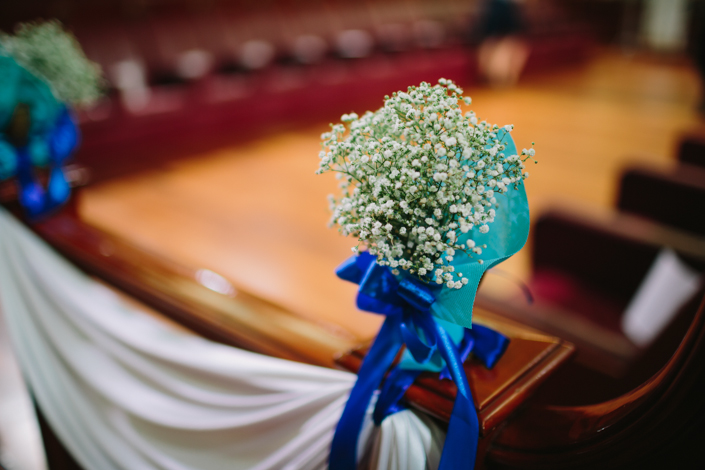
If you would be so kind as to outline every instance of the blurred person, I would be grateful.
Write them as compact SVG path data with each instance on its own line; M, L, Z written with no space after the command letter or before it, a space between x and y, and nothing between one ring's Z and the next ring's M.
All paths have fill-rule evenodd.
M478 28L480 39L480 44L478 52L478 63L481 76L493 87L504 87L516 84L526 62L529 51L528 47L522 36L525 28L521 10L520 0L487 0L481 9Z

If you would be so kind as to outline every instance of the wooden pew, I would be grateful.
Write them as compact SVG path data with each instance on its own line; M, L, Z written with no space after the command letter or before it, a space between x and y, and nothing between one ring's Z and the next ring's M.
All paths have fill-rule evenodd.
M482 307L574 343L577 349L576 361L586 367L585 374L590 376L596 371L602 382L609 382L603 375L619 378L628 373L629 368L646 352L627 339L621 330L621 316L662 247L671 247L683 260L700 272L705 271L705 239L637 217L618 213L578 214L572 209L555 208L539 217L532 228L532 275L528 285L534 296L534 304L528 304L524 298L502 298L479 294L477 302ZM684 333L683 329L670 340L670 346L664 348L659 360L662 365L673 352Z
M354 370L360 361L360 352L346 355L349 350L364 347L349 334L334 325L301 317L269 301L247 293L223 279L217 286L205 281L199 271L141 250L133 244L87 225L80 220L71 205L64 210L31 226L45 240L82 269L195 332L213 340L277 357L324 366L333 367L336 359L339 365ZM502 361L491 371L474 361L468 361L466 368L481 419L481 434L489 439L571 355L573 348L569 343L483 311L476 311L475 318L477 322L493 327L510 337L511 343ZM456 391L451 382L426 375L407 392L407 401L441 419L448 420ZM67 454L46 422L41 422L50 460L57 459L56 468L73 468Z
M692 420L703 415L698 401L703 391L702 369L704 315L702 306L693 320L695 299L680 321L680 339L688 331L675 354L666 360L665 366L623 393L599 402L600 389L583 397L562 397L579 401L565 406L556 406L556 397L571 393L582 384L576 382L572 390L564 385L584 370L578 365L558 368L572 352L571 344L478 308L476 321L495 327L513 339L507 355L492 372L470 361L466 366L481 419L481 440L476 468L592 468L619 464L631 469L649 449L659 449L655 442L663 439L659 429L673 429L677 437L664 439L665 446L680 452L678 446L690 442L683 436L693 424ZM338 364L355 371L364 353L364 344L348 356L339 354L352 345L334 330L298 317L262 299L242 293L219 293L203 285L194 270L144 252L125 241L85 225L69 209L33 226L34 230L76 264L199 333L216 340L276 356L329 366L331 355L338 355ZM455 392L452 384L427 375L408 391L406 398L411 404L441 419L447 419ZM248 320L252 313L273 322L270 335ZM582 467L570 462L582 455L588 455ZM599 403L590 406L591 398ZM607 391L614 394L617 387Z
M216 286L205 282L198 270L146 252L127 241L84 224L72 204L63 211L31 227L67 257L85 270L200 334L218 341L275 356L331 367L336 357L339 365L355 371L365 349L353 337L325 322L299 316L265 299L252 295L225 280ZM630 375L624 371L621 381L592 372L580 363L558 368L572 352L572 346L560 337L575 341L581 353L588 340L597 340L598 351L617 335L605 336L606 329L599 330L579 328L558 330L560 335L541 334L526 325L533 320L519 311L513 322L490 312L504 310L480 301L475 319L498 329L512 337L512 344L505 357L492 372L471 361L466 365L481 420L482 434L478 465L519 465L511 459L525 451L520 446L510 454L502 453L505 446L538 439L514 420L533 401L539 402L529 409L552 416L556 413L554 405L573 399L571 405L600 402L607 403L603 418L594 417L595 424L614 417L615 429L635 419L636 413L620 413L633 407L644 412L641 396L655 397L676 372L663 375L647 368ZM598 287L610 288L615 296L626 300L662 244L672 245L695 264L702 263L703 243L701 239L633 217L623 215L592 223L574 215L553 213L540 219L534 229L535 266L541 271L573 269L578 279L593 279ZM455 391L453 385L425 375L405 396L412 404L442 419L447 419ZM658 355L646 361L652 367L668 363L673 368L681 367L682 363L669 358L686 331L700 328L701 323L691 321L693 310L690 304ZM631 260L599 277L600 259L621 254ZM571 425L576 427L585 420L573 405L561 410L562 416L577 416ZM638 363L639 351L626 351L632 353L625 362L633 366ZM640 386L649 376L648 384L658 379L660 386L647 390ZM621 392L637 401L614 401ZM583 248L593 245L602 253L598 256ZM534 325L547 332L546 321ZM599 414L602 408L596 406L590 413ZM550 434L552 430L541 428L537 432ZM600 434L588 438L600 442ZM537 466L544 465L540 459L534 461ZM573 245L557 241L572 240Z
M365 348L352 336L326 322L300 316L223 279L215 291L205 282L199 270L145 252L133 244L87 225L77 216L73 206L33 226L34 230L80 267L202 335L218 341L275 356L330 367L337 356L338 364L355 371ZM493 460L492 443L513 421L513 415L532 402L532 395L544 402L555 404L567 398L585 403L613 400L619 393L632 391L646 378L655 376L656 371L643 369L637 374L626 373L642 356L634 348L612 354L622 361L622 380L616 380L583 367L581 363L559 368L573 348L561 338L575 341L582 354L586 344L595 344L597 349L614 353L615 346L626 343L613 340L619 336L607 329L584 328L585 318L571 329L564 316L559 330L547 330L545 322L533 325L554 334L541 334L523 325L533 321L519 309L514 322L492 314L496 306L481 303L475 318L510 335L513 347L493 372L471 362L466 364L481 421L482 433L478 467ZM595 286L610 290L622 302L626 302L662 244L678 247L681 253L701 263L702 241L692 236L629 216L616 216L596 225L574 215L564 214L560 217L546 217L539 220L534 229L535 265L545 272L572 269L578 279L592 279ZM426 376L408 391L407 398L412 404L442 419L447 418L455 391L451 384ZM666 363L688 326L690 313L686 312L656 359ZM626 254L629 261L600 277L600 259ZM603 314L620 313L619 309L604 309ZM607 366L606 354L597 362ZM598 250L592 253L583 247L594 246ZM357 349L352 354L344 355L349 349ZM572 239L573 245L559 242ZM626 415L619 420L632 419Z

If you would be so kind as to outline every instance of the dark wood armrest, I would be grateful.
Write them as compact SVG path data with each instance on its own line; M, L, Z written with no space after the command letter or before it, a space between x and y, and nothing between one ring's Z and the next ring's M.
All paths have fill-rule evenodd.
M621 175L616 205L619 210L702 236L705 235L705 219L701 216L705 206L705 168L688 165L681 165L671 170L662 170L643 166L627 168Z
M501 431L488 453L488 459L501 468L538 468L551 469L576 468L661 468L656 462L677 462L681 461L681 452L692 453L702 438L700 421L705 414L705 402L701 399L705 389L703 370L705 358L705 300L701 300L699 309L678 349L663 368L650 378L629 392L608 401L584 406L563 406L535 405L524 410Z

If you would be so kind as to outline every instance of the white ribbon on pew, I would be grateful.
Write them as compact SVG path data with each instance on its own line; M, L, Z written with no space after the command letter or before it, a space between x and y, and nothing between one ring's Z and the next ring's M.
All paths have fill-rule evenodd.
M356 376L350 373L273 358L218 344L168 325L133 306L71 265L0 207L0 309L4 315L16 355L33 394L51 426L67 449L86 470L122 470L311 469L325 468L332 435ZM372 450L370 468L402 470L436 468L442 450L443 432L432 420L407 411L390 416L376 433L368 418L360 446Z

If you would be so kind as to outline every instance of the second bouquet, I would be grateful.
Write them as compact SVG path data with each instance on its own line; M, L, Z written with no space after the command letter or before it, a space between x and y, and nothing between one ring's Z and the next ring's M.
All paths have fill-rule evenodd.
M441 469L472 469L476 460L478 421L463 363L471 352L490 369L505 351L509 340L500 333L472 323L472 310L477 288L485 271L517 252L526 242L529 228L529 211L523 182L526 177L525 162L534 156L533 148L518 152L510 135L513 125L498 126L479 120L473 111L463 112L460 105L472 103L452 81L441 79L437 85L424 84L386 97L382 109L359 116L353 113L342 116L342 124L331 125L331 131L323 134L318 173L335 172L340 181L341 197L330 196L331 226L337 226L342 233L356 238L355 255L337 269L338 277L360 285L356 301L359 309L386 316L383 324L362 365L335 434L329 460L330 469L355 469L358 439L366 411L377 396L373 416L375 424L404 407L403 394L422 371L439 372L441 378L451 378L458 388L440 464ZM401 346L406 346L400 363L392 365Z

